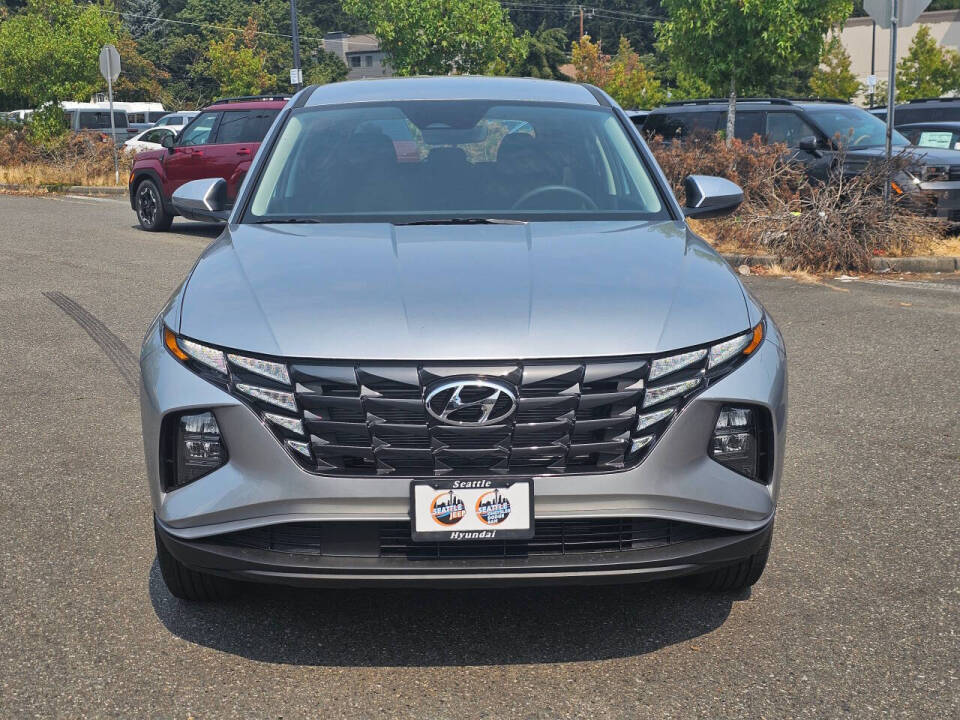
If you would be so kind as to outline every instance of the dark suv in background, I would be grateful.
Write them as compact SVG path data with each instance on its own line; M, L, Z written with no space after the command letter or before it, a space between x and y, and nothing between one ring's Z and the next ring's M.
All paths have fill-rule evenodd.
M941 98L918 98L895 106L894 113L894 120L898 128L901 124L929 122L960 121L960 97L945 97ZM885 121L887 113L886 107L871 108L870 112Z
M163 150L142 152L137 155L129 179L130 206L136 211L140 225L148 231L163 231L169 228L176 213L171 202L172 193L184 183L201 178L220 177L226 181L226 201L229 205L236 196L242 181L263 139L278 113L286 104L287 96L259 96L222 99L202 110L177 136L165 139Z
M748 98L737 102L735 137L747 141L757 134L766 142L784 144L795 151L794 158L804 165L810 178L825 182L835 165L840 150L845 154L844 172L855 174L863 171L869 161L884 158L886 124L874 114L839 100L796 100L773 98ZM893 184L894 191L900 193L927 192L923 204L938 216L953 220L960 219L960 150L912 147L907 137L894 130L893 139L896 153L905 153L912 164ZM651 111L642 130L647 137L660 136L667 140L688 138L696 134L711 134L726 129L727 99L705 99L671 103Z

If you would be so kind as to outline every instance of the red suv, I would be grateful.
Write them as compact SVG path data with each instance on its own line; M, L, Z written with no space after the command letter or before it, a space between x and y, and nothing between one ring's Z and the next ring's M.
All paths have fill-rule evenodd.
M228 203L234 199L264 136L278 113L286 103L288 96L259 96L222 99L205 108L174 138L164 139L164 149L137 153L129 179L130 203L137 214L140 225L147 231L163 231L169 229L175 214L171 201L172 193L181 185L192 180L219 177L226 179Z

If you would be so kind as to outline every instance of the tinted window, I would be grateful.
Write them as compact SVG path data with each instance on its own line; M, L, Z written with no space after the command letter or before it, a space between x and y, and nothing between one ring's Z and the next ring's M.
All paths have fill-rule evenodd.
M817 136L815 130L796 114L791 112L768 112L766 122L766 140L770 143L784 143L789 147L797 147L800 139L804 137Z
M155 122L165 115L167 111L151 111L147 113L148 122Z
M839 139L841 143L856 147L868 147L885 145L886 124L874 115L859 108L848 106L833 107L827 106L820 108L812 108L807 111L812 120L817 123L824 135L833 140ZM902 134L894 129L892 140L894 145L905 145L909 142Z
M110 129L110 115L109 111L78 111L79 116L78 123L78 129ZM114 111L114 126L117 128L126 128L128 124L126 112L122 111Z
M210 142L213 129L216 123L219 113L215 112L207 112L199 115L182 133L179 144L184 146L203 145Z
M735 116L735 129L734 133L736 138L746 141L751 140L754 135L764 136L764 113L753 111L738 111ZM726 127L726 113L723 119L723 126Z
M217 133L217 144L261 142L278 111L258 110L256 111L228 111L223 114Z
M646 166L611 109L531 103L498 104L491 101L406 101L355 107L305 108L293 112L280 134L253 193L248 220L306 217L317 221L406 222L466 218L505 218L523 220L609 219L642 219L668 217Z
M161 128L151 130L141 136L140 140L145 142L160 143L164 136L171 134L171 131Z
M648 117L644 125L644 132L655 135L659 135L668 140L675 138L681 138L696 133L713 133L718 130L725 113L719 111L695 112L681 112L652 114Z

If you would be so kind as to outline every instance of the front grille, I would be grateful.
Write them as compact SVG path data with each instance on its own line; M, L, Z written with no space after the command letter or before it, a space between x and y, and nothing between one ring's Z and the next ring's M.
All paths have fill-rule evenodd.
M952 181L960 180L960 165L953 165L949 167L949 180Z
M639 464L690 398L739 364L737 359L708 370L705 350L687 353L696 359L650 380L650 369L657 356L640 356L600 359L516 362L456 363L289 361L279 358L261 358L285 365L289 372L289 385L231 364L226 389L256 410L290 454L305 470L320 474L359 476L552 475L619 471ZM436 404L428 411L426 399L435 391L442 407L453 394L449 384L462 380L494 383L515 397L515 410L510 412L511 402L505 394L489 406L490 425L450 425L437 415ZM240 384L293 394L297 414L238 390ZM674 383L692 382L682 391L666 397L650 394ZM468 404L484 397L473 388L463 388L460 400ZM655 423L641 421L642 415L667 410ZM475 423L482 410L459 418ZM286 416L286 425L275 421L278 414Z
M412 542L410 522L346 523L299 522L250 529L212 537L200 542L291 554L396 558L416 560L471 558L507 558L605 553L656 548L683 542L719 537L730 532L702 525L650 518L603 518L599 519L539 520L535 522L535 536L529 540L474 541L464 542Z

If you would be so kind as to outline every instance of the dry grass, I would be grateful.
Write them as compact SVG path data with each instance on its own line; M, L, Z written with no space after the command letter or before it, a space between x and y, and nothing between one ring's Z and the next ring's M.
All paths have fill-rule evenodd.
M66 185L71 186L75 185L92 186L115 186L115 175L112 169L107 172L97 171L85 166L71 166L57 165L50 163L35 162L0 168L0 184L6 184L35 187ZM125 175L122 171L121 184L125 179Z
M18 128L0 135L0 183L32 187L83 185L106 187L115 185L113 146L108 138L96 134L70 133L48 145L40 146L31 143L23 130ZM120 172L121 182L125 181L133 157L120 153Z

